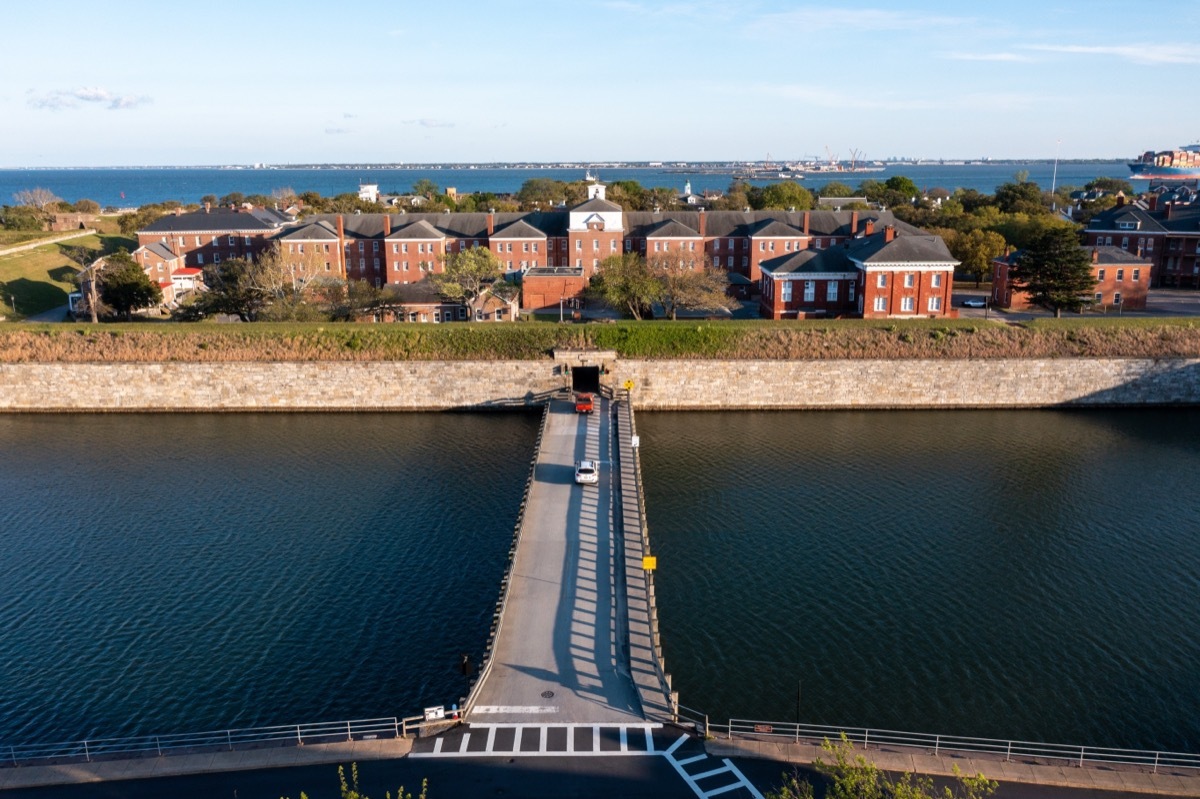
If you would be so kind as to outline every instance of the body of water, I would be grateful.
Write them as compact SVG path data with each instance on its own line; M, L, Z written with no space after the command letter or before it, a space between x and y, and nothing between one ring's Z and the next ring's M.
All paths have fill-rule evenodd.
M1072 743L1200 751L1200 512L1191 483L1200 466L1200 410L639 414L639 427L666 659L684 703L714 716L791 721L800 684L802 718L810 722ZM23 742L405 714L458 699L467 684L455 669L461 652L478 657L485 640L537 427L537 417L521 415L218 415L0 416L0 741Z
M1124 747L1200 751L1196 688L1200 681L1200 512L1191 483L1200 465L1200 412L1189 410L1015 411L638 414L651 540L658 556L658 598L666 661L683 704L726 718L795 721L798 686L803 721L935 733Z
M348 414L344 415L196 415L0 416L0 741L21 743L413 714L425 706L456 702L468 685L458 670L460 654L471 653L476 665L486 640L540 419L535 415Z
M125 168L29 169L0 169L0 204L12 203L15 192L42 186L65 200L92 199L106 207L127 207L170 200L196 204L207 194L219 197L233 192L270 195L273 190L286 187L298 192L314 191L326 197L358 190L359 183L376 183L384 193L405 193L419 180L430 179L442 188L453 187L462 192L516 193L528 178L547 178L565 181L583 180L585 169L541 169L517 168L373 169L348 167L317 169ZM1052 184L1080 186L1099 176L1129 179L1130 171L1123 162L1085 164L1059 163L1055 177L1053 163L1035 162L1023 164L892 165L881 172L838 175L808 175L802 183L812 190L837 179L854 187L865 179L884 180L891 175L906 175L926 190L939 186L946 189L969 188L991 194L999 184L1011 181L1018 171L1027 171L1030 179L1048 190ZM681 191L689 180L693 191L726 190L733 178L727 174L665 172L662 168L600 169L594 171L604 181L635 180L647 187L671 187ZM1148 181L1133 181L1136 190L1146 189Z

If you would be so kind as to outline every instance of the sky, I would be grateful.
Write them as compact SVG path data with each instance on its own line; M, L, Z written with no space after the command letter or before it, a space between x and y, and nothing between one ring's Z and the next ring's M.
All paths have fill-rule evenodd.
M762 160L791 161L817 157L862 158L1126 158L1200 139L1200 108L1193 79L1200 69L1200 4L1192 0L1078 0L787 2L780 0L566 0L523 2L456 0L344 0L340 3L206 0L202 3L60 0L7 6L0 22L0 167L232 164Z

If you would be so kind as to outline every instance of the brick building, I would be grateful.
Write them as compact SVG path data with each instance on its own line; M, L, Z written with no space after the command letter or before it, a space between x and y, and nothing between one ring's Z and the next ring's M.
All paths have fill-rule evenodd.
M1152 262L1117 246L1085 246L1081 248L1089 253L1092 264L1092 274L1096 282L1092 297L1092 307L1103 309L1124 308L1140 310L1145 308L1151 280ZM1020 256L1019 250L993 260L991 305L998 307L1020 310L1033 307L1028 294L1013 287L1010 277L1010 270Z
M189 267L202 267L233 258L257 258L272 245L275 237L288 225L294 223L294 218L285 213L271 209L213 209L207 206L203 211L186 213L179 209L174 213L158 219L136 234L139 248L158 242L177 255L182 256Z
M1118 195L1116 206L1098 214L1091 219L1085 232L1085 244L1090 247L1116 247L1151 263L1149 281L1153 286L1200 288L1200 196L1194 188L1186 185L1159 186L1143 200L1129 203L1123 195Z

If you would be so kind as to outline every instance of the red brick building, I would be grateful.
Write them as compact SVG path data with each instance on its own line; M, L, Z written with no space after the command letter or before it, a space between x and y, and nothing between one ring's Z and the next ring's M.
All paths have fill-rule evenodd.
M1117 197L1118 205L1094 216L1090 221L1085 232L1085 244L1090 247L1115 247L1151 262L1149 282L1155 286L1200 288L1200 194L1191 186L1179 185L1174 187L1160 186L1143 200L1129 203L1123 195Z
M1093 308L1106 309L1125 308L1140 310L1145 308L1151 280L1152 264L1149 259L1140 257L1118 246L1082 246L1090 255L1092 263L1092 274L1096 282L1092 297ZM1010 275L1011 268L1020 256L1020 250L993 260L993 270L991 302L993 306L1019 310L1033 307L1028 294L1013 287Z
M203 211L187 213L180 210L159 219L136 233L139 248L155 243L162 244L175 254L183 257L187 266L200 267L235 258L253 259L258 257L274 243L274 238L295 220L290 215L271 209L248 209L244 210L207 208Z

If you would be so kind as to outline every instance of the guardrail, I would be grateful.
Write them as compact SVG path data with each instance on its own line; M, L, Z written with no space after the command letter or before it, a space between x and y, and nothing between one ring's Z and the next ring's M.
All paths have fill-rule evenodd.
M495 646L503 625L503 621L511 586L511 578L518 547L520 542L526 509L534 480L541 446L548 423L551 405L548 401L544 406L542 419L535 443L534 453L514 528L513 538L501 582L500 592L478 673L471 685L467 695L460 703L464 717L469 712L477 700L479 692L492 667Z
M425 721L423 716L413 716L247 728L203 732L90 739L78 741L38 744L0 745L1 765L10 767L52 761L58 763L195 753L206 751L295 746L386 738L407 738L410 732L419 732Z
M837 740L843 735L861 749L897 747L920 749L935 755L947 753L986 754L1002 756L1006 762L1015 758L1033 762L1060 761L1083 767L1090 765L1130 765L1148 768L1155 774L1161 768L1177 768L1200 769L1200 755L1184 753L1044 743L886 730L736 719L731 719L725 727L726 737L775 738L820 743L826 739Z

